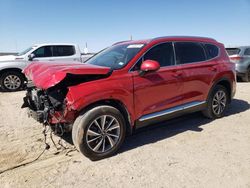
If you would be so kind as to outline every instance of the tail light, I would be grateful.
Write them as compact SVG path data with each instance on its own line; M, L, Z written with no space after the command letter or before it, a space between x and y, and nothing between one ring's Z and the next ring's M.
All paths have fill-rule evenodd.
M240 62L243 58L244 57L236 56L232 56L234 57L230 57L230 59L231 61L236 63Z

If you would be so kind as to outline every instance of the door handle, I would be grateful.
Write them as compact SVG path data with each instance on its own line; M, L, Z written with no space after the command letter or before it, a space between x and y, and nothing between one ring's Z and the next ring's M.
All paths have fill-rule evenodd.
M215 67L210 67L209 69L212 71L216 72L217 70L217 68Z
M173 73L173 76L175 77L179 77L183 74L182 73L181 71L177 71Z

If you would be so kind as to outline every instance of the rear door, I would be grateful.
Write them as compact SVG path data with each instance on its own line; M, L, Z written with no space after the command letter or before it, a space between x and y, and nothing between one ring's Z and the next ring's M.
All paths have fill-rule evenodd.
M206 44L195 42L175 42L174 44L175 48L177 64L180 66L183 73L182 75L183 87L183 103L198 102L202 102L206 100L208 91L209 91L209 87L215 76L217 71L217 62L216 58L219 52L218 48L214 45L210 44Z
M134 91L134 97L135 111L137 115L137 118L140 118L141 116L151 114L155 112L160 112L166 109L177 106L182 104L182 84L181 77L182 71L180 70L180 66L175 66L175 58L173 48L173 44L170 42L157 45L149 50L140 60L136 65L133 73ZM138 71L142 62L149 59L159 61L161 67L158 71L149 73L143 76L140 76Z

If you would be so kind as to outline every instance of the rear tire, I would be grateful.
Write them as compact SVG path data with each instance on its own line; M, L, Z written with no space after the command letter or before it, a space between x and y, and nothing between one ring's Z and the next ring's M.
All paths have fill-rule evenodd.
M250 82L250 69L249 67L246 73L242 78L243 81L246 82Z
M112 156L120 147L125 139L126 131L126 124L123 116L119 110L111 106L102 105L104 106L98 106L91 109L85 113L79 115L75 122L73 126L72 133L72 139L74 144L78 151L80 151L84 155L93 161L102 159L108 157Z
M21 90L24 86L25 77L24 76L22 73L15 71L10 71L3 73L3 74L0 79L1 90L10 92L17 91Z
M229 103L229 94L227 90L224 86L220 85L216 85L213 89L207 101L207 105L206 109L202 111L203 115L207 117L208 118L213 119L220 118L224 116L224 113Z

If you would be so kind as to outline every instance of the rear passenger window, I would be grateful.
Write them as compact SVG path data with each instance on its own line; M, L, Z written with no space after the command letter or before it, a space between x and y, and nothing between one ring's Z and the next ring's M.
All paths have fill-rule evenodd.
M74 46L71 46L62 45L58 46L53 46L53 56L70 56L75 54L75 51Z
M244 55L250 55L250 48L247 48L244 53Z
M206 51L207 55L207 59L211 59L216 57L217 55L218 57L219 51L219 50L217 46L210 44L204 44Z
M205 52L201 44L200 43L190 42L176 42L175 45L176 58L177 64L181 64L192 63L196 62L205 61L206 59Z

